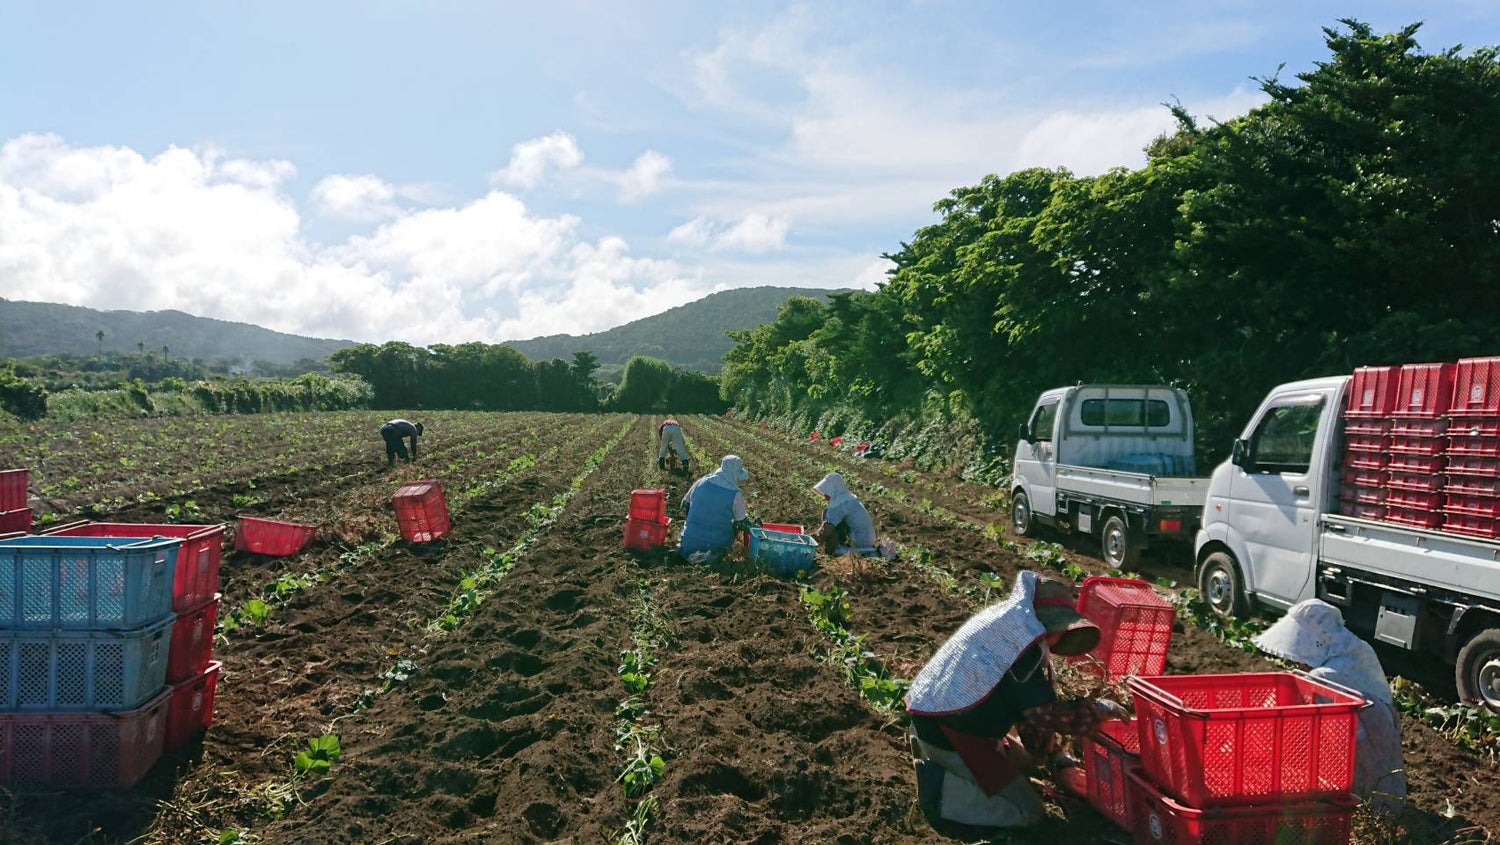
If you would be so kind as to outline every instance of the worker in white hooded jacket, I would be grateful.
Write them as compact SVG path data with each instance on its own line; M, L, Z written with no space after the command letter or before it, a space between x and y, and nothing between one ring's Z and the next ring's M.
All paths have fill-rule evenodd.
M733 544L736 532L748 527L747 503L740 486L749 476L738 456L725 455L718 470L701 478L691 486L681 501L687 512L679 542L679 556L699 563L722 556Z
M867 509L849 490L841 474L837 472L830 472L812 488L827 500L820 527L813 534L820 540L826 552L838 555L856 553L862 555L873 555L878 553L876 531Z

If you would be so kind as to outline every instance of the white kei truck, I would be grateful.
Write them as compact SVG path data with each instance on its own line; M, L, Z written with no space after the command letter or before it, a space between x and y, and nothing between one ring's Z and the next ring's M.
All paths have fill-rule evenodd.
M1345 376L1286 383L1269 392L1233 446L1230 459L1215 469L1209 482L1202 523L1196 539L1196 580L1204 600L1221 616L1242 615L1258 605L1281 611L1315 596L1341 608L1349 628L1367 639L1434 656L1454 665L1457 690L1461 698L1500 713L1500 542L1340 515L1338 506L1343 455L1343 410L1351 378Z
M1020 427L1011 482L1012 525L1017 534L1032 536L1040 525L1099 538L1103 557L1112 567L1134 569L1143 549L1175 540L1187 546L1197 531L1208 484L1207 478L1194 477L1194 426L1190 403L1184 390L1165 386L1091 384L1049 390L1040 395L1028 422Z

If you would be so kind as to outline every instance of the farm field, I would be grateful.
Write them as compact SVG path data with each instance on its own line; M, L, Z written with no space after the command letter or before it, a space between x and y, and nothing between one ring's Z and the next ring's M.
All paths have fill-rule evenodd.
M911 843L981 839L973 830L932 831L916 807L911 764L899 716L900 683L973 611L1006 590L1022 567L1079 577L1104 571L1098 559L1047 543L1014 544L996 529L1006 514L993 490L876 462L864 463L739 422L693 417L683 421L698 470L732 451L745 459L752 518L814 524L822 502L809 488L830 467L844 471L884 533L902 545L901 560L877 564L828 559L803 583L769 577L736 560L696 567L665 553L637 557L620 547L629 490L666 485L673 510L688 481L656 470L653 419L618 415L427 413L420 461L387 472L375 426L390 414L348 413L122 422L98 444L85 427L4 442L7 463L32 464L41 511L134 521L231 521L237 512L323 523L326 529L308 550L286 560L225 553L218 658L224 662L213 728L202 745L169 756L133 791L116 795L7 797L0 824L2 842L602 842ZM1414 809L1395 830L1362 816L1358 842L1481 842L1500 827L1500 768L1424 724L1408 719L1403 727ZM454 529L445 542L414 546L395 539L388 495L400 481L431 476L444 481ZM1078 802L1059 798L1042 827L995 842L1126 843L1129 837ZM1186 623L1175 636L1171 671L1263 671L1272 665ZM297 770L298 752L334 759L326 772ZM848 619L830 625L819 604L841 595ZM338 753L308 742L337 735Z

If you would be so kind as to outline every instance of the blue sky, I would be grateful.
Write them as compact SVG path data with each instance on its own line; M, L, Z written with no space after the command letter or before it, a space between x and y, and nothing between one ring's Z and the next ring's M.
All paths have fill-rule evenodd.
M1171 123L1161 102L1175 97L1196 113L1229 118L1261 102L1250 76L1301 72L1325 55L1320 28L1352 14L1386 30L1420 19L1426 48L1500 43L1500 3L970 3L923 0L903 3L263 3L0 4L0 296L132 309L172 308L307 334L429 343L601 330L727 287L761 284L870 287L882 274L881 255L933 218L929 207L950 188L1025 166L1065 166L1083 174L1141 162L1140 147Z

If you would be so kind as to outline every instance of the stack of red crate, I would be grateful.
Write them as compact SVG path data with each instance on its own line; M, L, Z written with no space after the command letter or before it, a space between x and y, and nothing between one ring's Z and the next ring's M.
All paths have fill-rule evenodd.
M1436 529L1442 526L1445 476L1441 474L1447 459L1447 414L1452 395L1454 365L1448 363L1407 364L1399 369L1396 393L1391 412L1391 441L1386 503L1386 521L1423 529Z
M1487 538L1500 537L1500 357L1463 359L1455 367L1448 418L1448 438L1445 499L1442 508L1445 531Z
M664 545L671 520L666 515L665 488L633 490L631 498L629 513L626 523L624 542L625 547L640 552L648 552Z
M1345 410L1345 451L1341 491L1341 512L1345 515L1377 520L1385 519L1390 473L1391 411L1394 407L1399 378L1398 367L1364 367L1356 370L1349 388Z

